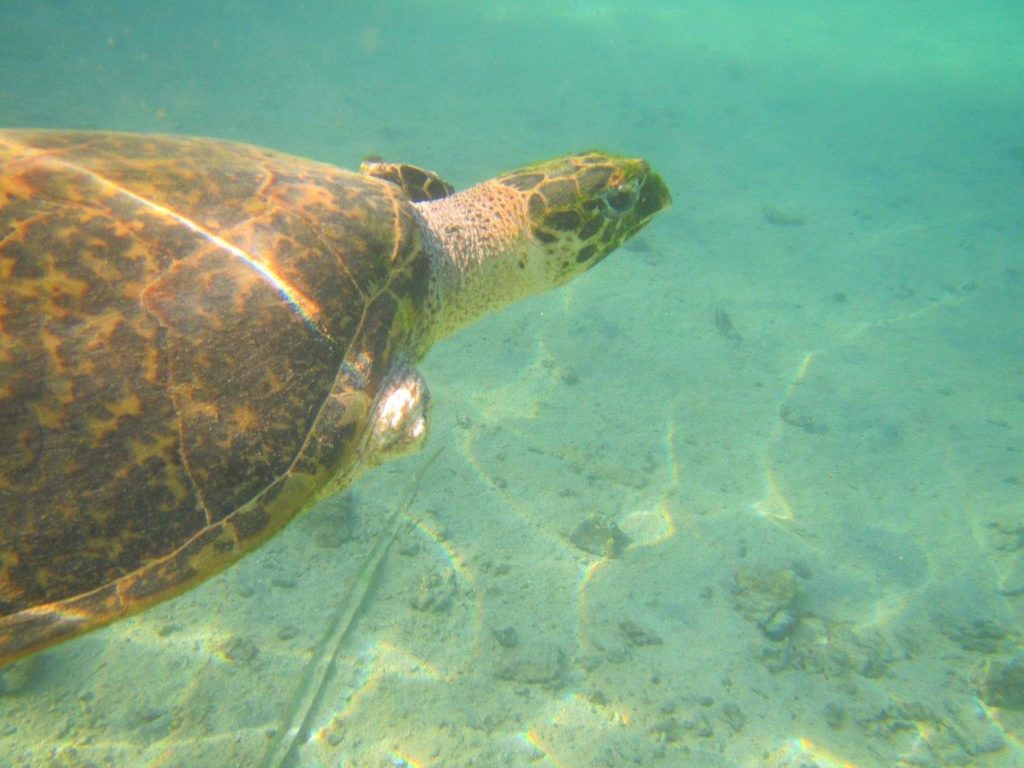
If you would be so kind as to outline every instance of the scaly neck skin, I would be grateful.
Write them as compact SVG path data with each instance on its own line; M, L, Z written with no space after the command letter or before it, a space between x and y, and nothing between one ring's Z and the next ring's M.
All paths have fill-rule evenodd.
M530 234L522 193L501 185L485 182L459 193L437 200L413 204L423 219L432 261L427 345L478 319L483 314L499 309L520 298L552 287L543 268L543 259L531 258L539 247Z

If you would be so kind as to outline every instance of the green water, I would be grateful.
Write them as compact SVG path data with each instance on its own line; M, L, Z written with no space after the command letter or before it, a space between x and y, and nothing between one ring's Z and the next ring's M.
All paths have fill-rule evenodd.
M298 2L275 6L236 2L7 2L0 4L0 125L172 132L247 141L353 168L368 153L431 167L460 187L544 157L593 147L646 157L672 188L675 204L624 250L566 288L519 304L438 345L422 367L434 399L428 452L380 467L223 575L138 617L46 652L0 678L0 766L276 766L311 680L323 686L283 764L294 766L514 766L879 767L1024 765L1024 660L1024 8L1018 3L648 2ZM360 597L350 592L423 463L437 448L394 543ZM631 540L617 558L586 550L578 530L594 515L613 522ZM353 615L332 669L315 666L315 650L349 606Z

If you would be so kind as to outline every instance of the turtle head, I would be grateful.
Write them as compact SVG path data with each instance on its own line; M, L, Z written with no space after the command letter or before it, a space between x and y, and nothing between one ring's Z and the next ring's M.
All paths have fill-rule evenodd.
M556 159L519 170L496 178L496 183L518 191L522 195L530 237L535 247L526 250L524 257L541 262L530 266L544 269L547 286L561 285L593 266L635 234L658 212L670 204L671 198L666 185L644 160L620 157L590 151Z
M435 256L428 307L426 344L516 300L562 285L593 266L641 229L657 213L671 202L666 185L644 160L618 157L595 152L587 152L555 159L502 175L461 192L415 203L430 236Z

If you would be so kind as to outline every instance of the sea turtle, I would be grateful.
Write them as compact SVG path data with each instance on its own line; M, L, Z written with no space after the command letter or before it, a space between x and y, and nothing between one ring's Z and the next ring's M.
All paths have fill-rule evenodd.
M670 202L667 187L645 162L588 151L513 171L458 193L433 173L373 158L358 173L248 145L199 138L72 131L0 131L0 665L133 612L192 587L266 540L305 507L351 482L362 469L424 443L429 392L414 366L438 338L521 297L563 284L600 261Z

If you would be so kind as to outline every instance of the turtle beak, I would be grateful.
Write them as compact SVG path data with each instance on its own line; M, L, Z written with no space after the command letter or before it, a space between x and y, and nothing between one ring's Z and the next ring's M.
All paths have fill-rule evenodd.
M667 186L658 174L654 171L644 162L644 179L641 185L637 205L637 217L644 222L661 210L671 205L671 195Z

